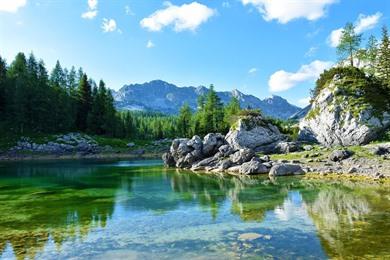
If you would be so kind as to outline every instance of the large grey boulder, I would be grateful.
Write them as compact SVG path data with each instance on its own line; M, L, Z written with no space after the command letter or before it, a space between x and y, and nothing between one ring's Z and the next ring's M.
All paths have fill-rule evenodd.
M235 164L242 164L249 161L255 156L255 152L251 149L245 148L237 151L233 154L230 155L230 160Z
M169 152L162 154L163 163L164 161L164 166L169 167L174 167L176 164L175 160L171 153Z
M170 152L175 159L176 160L177 160L182 157L183 157L188 153L192 151L192 150L187 144L187 142L190 140L187 138L177 138L179 139L174 139L170 148Z
M277 164L273 166L269 172L269 176L273 177L278 176L298 175L302 175L306 173L305 172L301 166L296 164L290 164L280 163L282 164Z
M298 151L301 148L300 143L296 142L280 142L276 145L276 149L275 150L280 153L288 154L289 153Z
M268 168L264 165L258 160L256 159L252 159L251 161L244 163L241 166L239 172L241 174L247 175L260 174L268 173L269 172Z
M218 164L219 160L213 157L209 157L202 160L193 164L191 168L191 170L197 171L202 170L203 170L207 167L214 167Z
M210 133L206 135L203 140L203 149L202 151L205 156L211 156L218 152L218 148L225 144L226 144L225 138L222 134L218 133Z
M370 104L359 105L355 105L356 97L350 96L344 93L344 85L349 83L337 77L334 78L319 94L312 103L311 109L304 119L299 124L300 130L299 135L299 139L303 141L316 141L327 147L342 145L344 146L365 144L377 138L380 133L390 126L390 116L389 112L383 112L379 115Z
M179 138L172 141L172 144L168 153L164 154L162 158L166 166L173 166L173 161L175 162L175 166L181 168L190 168L194 163L203 159L204 157L202 150L203 146L203 143L199 136L195 136L190 139L184 138Z
M218 152L224 157L226 157L234 153L235 151L230 145L226 144L227 145L221 145L223 146L219 147Z
M242 117L238 120L234 126L232 126L229 132L226 136L226 140L230 146L237 150L245 148L249 148L257 152L272 152L279 141L285 140L285 136L281 134L277 127L263 119L261 115L256 116L248 116Z

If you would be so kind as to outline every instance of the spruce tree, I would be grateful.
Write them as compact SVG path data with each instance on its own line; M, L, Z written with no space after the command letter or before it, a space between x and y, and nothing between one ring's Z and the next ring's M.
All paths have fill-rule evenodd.
M384 26L382 29L382 38L378 52L377 74L384 84L390 87L390 44L388 32L387 27Z
M4 122L6 110L6 104L7 96L6 98L7 88L7 81L6 77L7 71L7 66L5 61L0 55L0 119L3 123Z
M368 40L367 45L365 52L365 59L363 59L367 62L366 69L366 70L369 74L374 75L375 73L375 69L377 61L378 49L378 43L376 39L373 35L371 35Z
M24 134L27 126L28 126L27 112L28 106L28 98L27 94L28 92L27 88L28 84L28 78L27 63L25 55L22 53L18 53L15 58L15 59L11 64L7 72L7 76L10 80L12 87L10 90L10 93L12 100L10 115L9 117L13 119L11 123L16 133Z
M92 102L91 87L89 83L88 78L86 74L84 74L80 81L78 90L77 111L77 117L76 124L78 129L84 132L87 128L87 121L89 113L90 113Z
M190 108L188 104L186 102L180 109L177 125L178 131L181 137L189 137L191 134L191 123L192 113Z
M57 60L56 64L50 76L50 80L53 85L56 85L62 88L66 89L66 75L59 61Z
M204 129L206 133L219 132L223 130L223 124L224 126L223 117L223 105L215 90L213 85L211 85L207 94L205 103L204 108L204 114L202 118L202 126Z
M238 115L241 110L239 99L233 96L230 101L225 107L224 112L224 120L226 132L230 127L231 125L235 120L235 117Z

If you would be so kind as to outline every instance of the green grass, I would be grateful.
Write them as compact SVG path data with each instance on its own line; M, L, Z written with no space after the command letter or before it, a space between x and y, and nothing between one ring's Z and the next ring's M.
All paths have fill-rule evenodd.
M100 136L92 135L94 136L90 136L96 141L97 141L100 146L110 146L114 148L127 148L127 144L131 142L130 140L124 139L115 138L109 137Z
M353 152L352 158L358 158L377 159L382 160L382 158L376 155L372 154L369 148L364 146L359 146L339 147L335 147L327 149L321 149L321 147L317 145L313 145L313 150L309 151L305 151L295 152L287 154L275 154L271 155L271 160L289 160L312 159L327 159L330 153L335 150L340 149L346 149ZM310 155L314 154L319 152L320 156L316 157L310 157ZM372 144L378 144L381 142L376 142Z

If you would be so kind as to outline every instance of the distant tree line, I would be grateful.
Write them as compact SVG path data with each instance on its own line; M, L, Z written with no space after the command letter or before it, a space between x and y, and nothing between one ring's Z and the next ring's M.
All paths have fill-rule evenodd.
M115 135L116 117L116 112L111 92L105 87L105 83L101 80L98 85L84 73L82 69L77 70L73 67L69 70L63 69L58 61L49 76L43 60L38 61L32 53L27 57L20 52L8 67L5 60L0 57L0 127L3 133L25 134L36 133L54 133L77 130L96 134Z
M188 137L194 134L204 135L210 132L217 132L226 133L234 119L241 109L238 100L234 97L225 107L211 85L208 94L199 97L197 110L195 113L186 103L182 107L178 116L169 116L158 113L146 112L120 112L115 109L111 91L107 88L101 79L97 85L80 67L77 71L74 66L69 69L63 68L58 60L53 70L49 74L43 61L39 60L32 54L27 56L20 52L9 65L0 56L0 134L5 135L51 134L77 131L100 135L124 138L145 139L156 139L179 136Z

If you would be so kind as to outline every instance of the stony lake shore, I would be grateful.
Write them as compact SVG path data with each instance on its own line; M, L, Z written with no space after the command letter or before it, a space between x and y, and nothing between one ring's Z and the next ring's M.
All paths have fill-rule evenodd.
M251 176L259 174L268 174L272 177L284 175L305 175L313 177L350 178L376 179L377 180L390 179L390 143L379 143L360 146L353 146L346 148L330 148L315 144L309 144L302 142L296 142L282 141L275 137L276 143L273 148L270 144L263 147L263 152L256 152L251 148L245 148L239 147L239 139L237 133L224 136L220 134L209 134L203 140L196 135L191 139L159 140L143 146L138 146L133 143L128 143L124 149L118 149L105 145L101 145L90 136L78 133L70 133L65 135L59 135L53 140L46 143L37 144L30 139L25 137L21 138L15 145L5 152L0 154L0 161L29 161L72 160L110 160L133 159L157 159L163 157L166 166L182 168L205 173L223 173L242 176ZM229 146L229 138L237 143ZM243 126L237 130L243 132ZM238 149L231 146L238 146Z
M134 159L140 158L151 159L161 158L162 153L168 150L171 140L167 139L159 140L141 145L131 142L113 146L100 143L92 137L88 135L79 133L69 133L67 134L53 136L49 138L44 138L44 140L36 141L28 137L22 137L13 145L9 148L0 152L0 161L17 161L40 160L74 160L91 159L95 160Z
M382 143L366 145L345 147L337 146L333 148L301 141L289 141L287 137L281 134L277 128L259 116L242 117L226 136L219 134L211 133L205 136L202 140L199 136L195 136L190 139L186 138L177 139L173 141L169 151L162 156L166 166L211 173L224 173L243 176L252 175L267 174L271 177L291 175L304 175L308 174L322 176L333 175L342 177L349 176L376 179L385 179L390 178L390 143Z

